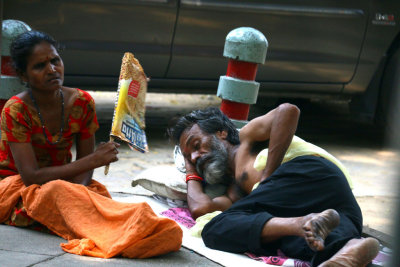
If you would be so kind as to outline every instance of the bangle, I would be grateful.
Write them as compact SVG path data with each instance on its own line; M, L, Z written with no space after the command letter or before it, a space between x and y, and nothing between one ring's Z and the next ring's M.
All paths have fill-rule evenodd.
M205 180L199 176L195 174L187 174L186 177L186 183L190 180L195 180L201 182L202 182Z

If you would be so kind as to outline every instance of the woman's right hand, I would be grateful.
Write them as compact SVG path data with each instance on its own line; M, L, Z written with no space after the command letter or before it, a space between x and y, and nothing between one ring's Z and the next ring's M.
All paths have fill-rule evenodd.
M111 142L104 143L106 142L101 142L97 147L95 151L94 150L95 159L100 167L101 166L107 165L111 163L112 162L118 161L118 157L117 154L119 153L118 149L120 145L119 143L110 141Z

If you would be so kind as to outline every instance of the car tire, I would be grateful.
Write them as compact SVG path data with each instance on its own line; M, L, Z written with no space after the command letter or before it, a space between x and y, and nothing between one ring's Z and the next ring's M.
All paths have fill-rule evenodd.
M377 110L376 123L378 127L382 127L384 132L386 143L391 146L395 146L399 147L400 142L398 133L400 129L397 121L399 120L398 113L399 115L400 97L400 46L395 51L391 56L387 62L382 79L380 89L380 93L378 105Z

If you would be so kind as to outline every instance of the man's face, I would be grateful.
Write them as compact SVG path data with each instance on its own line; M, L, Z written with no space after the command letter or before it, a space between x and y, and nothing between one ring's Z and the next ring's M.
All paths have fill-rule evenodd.
M226 148L220 138L221 134L214 135L208 134L202 131L196 123L193 127L183 133L180 139L180 146L183 156L191 162L196 169L197 173L205 179L207 183L211 184L222 183L228 183L226 174L228 167L228 153Z
M212 184L222 183L223 184L228 182L225 175L227 170L228 162L228 154L227 150L220 139L213 135L211 141L211 151L198 159L196 165L196 169L199 174L205 179L207 183Z

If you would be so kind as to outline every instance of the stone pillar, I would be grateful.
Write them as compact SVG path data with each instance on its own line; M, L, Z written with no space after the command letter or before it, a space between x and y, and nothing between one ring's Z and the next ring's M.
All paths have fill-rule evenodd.
M19 93L25 89L15 72L11 65L10 45L14 38L23 33L32 29L25 23L21 21L15 20L5 20L2 22L1 43L1 67L0 90L0 112L4 106L5 102L11 97Z

